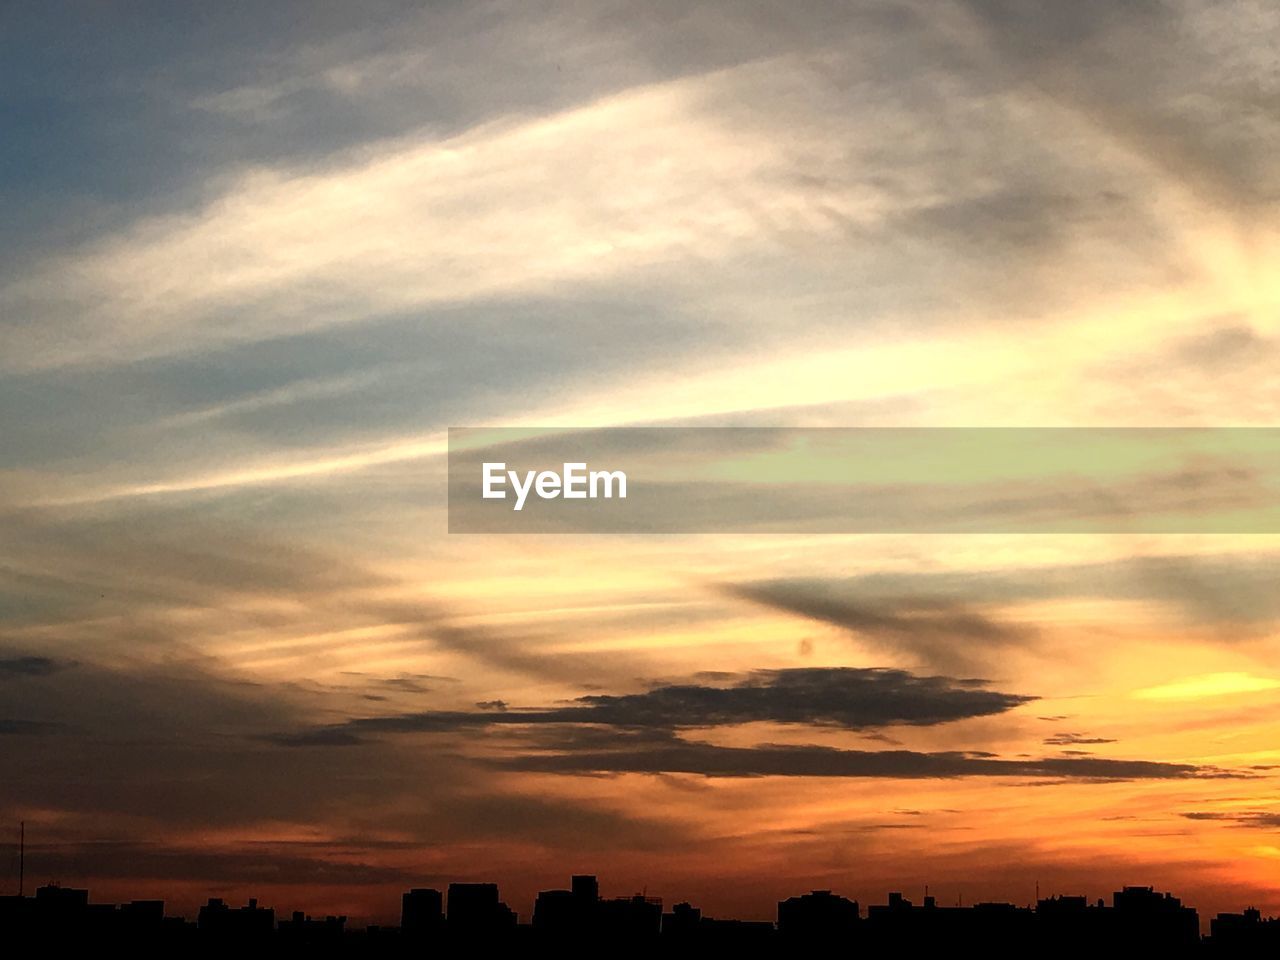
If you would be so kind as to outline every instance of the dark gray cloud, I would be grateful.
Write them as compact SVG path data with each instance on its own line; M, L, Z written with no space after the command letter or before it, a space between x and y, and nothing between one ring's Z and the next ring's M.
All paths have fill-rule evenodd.
M900 216L895 222L897 229L926 243L947 244L962 252L961 256L972 256L976 249L985 249L994 257L1006 256L1013 251L1024 258L1034 254L1045 256L1065 250L1084 228L1102 218L1115 215L1133 205L1124 197L1106 190L1078 195L1063 194L1050 183L1027 182L1021 185L1015 183L991 193L959 200L941 202Z
M688 773L711 777L794 776L906 778L997 777L1088 780L1165 779L1228 775L1209 767L1134 759L1100 759L1081 754L1049 758L1005 757L982 751L849 750L824 746L763 744L750 747L728 747L684 738L682 730L766 722L859 731L894 724L928 726L1006 712L1035 698L989 691L983 681L918 676L899 670L852 668L817 668L752 672L745 676L705 674L688 683L661 685L641 694L582 696L566 706L532 709L434 711L353 719L341 724L267 737L281 746L335 747L378 742L379 734L454 734L484 727L508 730L513 754L498 759L479 757L479 763L507 770L587 775L631 772L653 774ZM1109 742L1097 738L1061 742Z
M338 728L321 728L288 734L268 734L261 737L264 741L284 746L309 747L336 747L360 745L364 742L357 734Z
M1181 813L1181 816L1189 820L1204 821L1217 821L1240 827L1264 829L1280 829L1280 812L1274 811L1248 811L1218 812L1198 811Z
M1117 742L1113 739L1090 736L1078 733L1065 732L1045 738L1042 742L1046 745L1068 746L1077 745L1097 745Z
M0 657L0 678L29 677L44 676L65 668L68 664L48 657L31 655L18 655L20 656Z
M1046 58L1069 64L1089 45L1103 42L1116 31L1131 26L1147 28L1160 27L1159 18L1163 5L1159 0L1142 0L1119 6L1100 0L1084 0L1066 5L1047 0L1024 2L1017 0L964 0L963 5L974 12L989 29L991 37L1007 49L1008 53L1031 66L1043 67Z
M288 844L264 846L247 843L239 845L240 849L219 851L183 845L125 841L75 841L52 844L41 843L28 846L27 857L46 876L109 879L190 881L194 876L215 886L226 883L262 885L295 884L349 886L405 884L414 879L397 867L362 862L349 856L342 858L324 856L340 846L352 852L375 851L383 846L372 839L339 845L326 845L319 849L290 851Z
M1163 359L1200 367L1213 375L1273 361L1277 348L1276 341L1260 334L1252 325L1236 317L1217 318L1217 325L1208 332L1187 338L1173 344Z
M628 653L568 653L547 651L543 642L559 640L561 625L499 629L486 626L460 625L438 617L426 626L424 633L436 649L463 656L490 670L559 682L572 682L584 687L602 681L616 683L624 677L645 673L648 662L641 656Z
M0 717L0 735L7 736L39 736L59 732L65 729L62 724L54 721L43 721Z
M642 694L589 696L580 698L585 714L561 711L562 718L623 726L690 727L734 724L759 721L841 727L858 730L896 724L929 725L1002 713L1036 698L987 690L985 681L934 676L919 676L898 669L846 668L806 668L757 671L729 685L681 684L659 686Z
M814 577L755 581L727 585L724 589L731 595L855 631L864 638L913 655L937 670L972 664L975 658L1010 647L1034 645L1038 633L1032 625L1002 621L985 611L1047 600L1084 598L1155 603L1181 621L1218 629L1221 640L1235 642L1280 619L1280 595L1273 587L1280 575L1280 556L1271 551L1244 554L1148 556L1101 562L1013 569L930 572L878 572L843 578Z
M1275 204L1277 173L1274 158L1267 155L1269 138L1243 124L1223 124L1223 116L1262 113L1274 106L1274 88L1245 69L1241 74L1222 58L1251 60L1252 40L1270 27L1259 7L1248 4L1176 4L1154 0L1114 5L1101 0L1064 4L1043 0L1019 4L1006 0L966 0L965 6L974 12L1013 81L1032 85L1044 95L1089 117L1094 124L1202 197L1240 209L1251 203Z
M936 676L919 676L900 670L869 668L799 668L755 671L744 676L721 678L719 683L695 682L661 684L643 693L587 695L561 707L465 711L432 711L353 719L337 726L279 736L279 742L288 745L345 745L353 735L396 733L441 733L482 726L567 724L669 730L766 722L861 730L893 725L926 726L1003 713L1036 698L988 690L984 681Z
M669 742L649 745L643 748L534 754L491 761L503 769L571 774L640 773L686 773L714 777L742 777L761 776L924 779L980 776L1047 779L1102 780L1174 779L1221 775L1216 771L1187 764L1137 760L1118 760L1082 757L1005 759L982 753L953 751L921 752L906 750L860 751L828 747L765 744L749 747L729 747L672 738Z
M1003 623L975 609L961 598L918 594L873 597L831 581L808 579L764 581L724 586L724 590L732 596L847 629L880 648L906 654L933 669L968 669L984 662L993 651L1012 646L1025 646L1032 643L1037 635L1034 627Z

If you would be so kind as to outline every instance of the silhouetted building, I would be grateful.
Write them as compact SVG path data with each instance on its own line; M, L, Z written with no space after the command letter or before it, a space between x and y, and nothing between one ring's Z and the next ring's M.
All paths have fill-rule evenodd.
M875 949L939 950L963 942L980 951L1005 956L1028 949L1035 940L1036 914L1034 910L1005 903L978 903L969 908L939 906L933 896L925 896L922 904L917 906L897 892L892 892L884 905L873 905L868 908L864 941Z
M1210 921L1210 934L1209 943L1215 956L1269 955L1274 957L1280 954L1280 920L1273 918L1264 919L1256 908L1249 908L1238 914L1220 913Z
M545 890L537 895L531 927L541 940L564 947L590 944L594 946L623 945L630 947L656 941L662 930L662 901L638 895L628 898L600 899L598 880L594 875L574 875L569 890Z
M661 925L662 936L669 939L683 939L693 937L697 932L701 919L701 910L686 902L682 902L675 905L670 913L663 914Z
M343 944L347 918L343 916L328 916L314 919L300 911L294 911L289 920L280 920L277 929L278 939L281 945L292 947L320 948L339 947Z
M1113 908L1115 913L1114 942L1121 947L1151 951L1183 951L1196 945L1200 939L1198 913L1192 908L1184 906L1178 898L1166 893L1158 893L1151 887L1135 887L1131 886L1113 894Z
M37 888L34 897L22 911L30 928L43 938L55 942L93 936L100 932L95 927L94 920L101 922L100 918L92 915L89 906L89 893L86 889L65 888L51 884Z
M428 939L434 936L439 936L444 926L443 897L440 891L430 888L414 888L402 894L401 926L403 934L406 938L417 940Z
M597 877L593 875L572 875L571 880L571 891L574 897L584 904L594 905L599 899L599 886Z
M780 901L778 905L778 933L787 940L802 941L807 943L834 940L844 941L856 935L860 917L859 903L834 894L829 890L815 890L807 894Z
M598 946L602 930L602 919L597 878L593 875L573 875L570 888L542 891L537 895L531 926L540 941L562 949Z
M1113 918L1111 912L1101 900L1091 905L1085 896L1057 896L1037 901L1037 940L1042 946L1059 950L1076 951L1083 950L1094 944L1110 942L1113 935Z
M135 900L119 905L115 925L120 934L137 943L155 943L166 931L163 900Z
M127 918L128 922L137 924L145 927L154 925L158 926L162 923L164 916L164 900L135 900L119 906L119 911L122 917Z
M89 894L87 889L64 888L53 884L37 888L35 898L35 908L37 916L41 919L53 920L78 919L88 910Z
M637 895L628 898L608 899L599 900L596 904L598 929L606 932L609 941L626 943L629 947L657 942L661 930L662 908L661 900Z
M700 921L698 931L698 941L701 948L721 952L725 951L749 953L764 951L774 944L775 928L772 922L709 918L704 916Z
M214 941L257 942L269 939L275 930L275 909L258 907L257 898L250 898L247 905L233 909L220 898L210 898L206 905L200 908L197 920L197 927L204 938Z
M517 924L517 916L506 904L500 901L498 886L492 883L451 883L448 888L447 909L447 921L450 938L455 941L508 938L514 931Z
M533 927L541 934L559 939L572 936L580 936L585 932L584 928L594 922L594 901L587 907L572 890L557 889L542 891L537 894L532 920Z
M705 917L699 909L686 902L675 904L672 911L663 915L661 941L665 952L678 956L703 956L710 952L739 952L754 955L766 950L774 943L775 925L766 921L746 921Z

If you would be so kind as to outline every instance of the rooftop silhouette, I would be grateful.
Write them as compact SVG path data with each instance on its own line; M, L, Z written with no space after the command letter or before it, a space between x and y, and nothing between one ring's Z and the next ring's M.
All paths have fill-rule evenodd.
M502 901L496 883L451 883L445 891L417 887L402 894L401 926L352 929L344 916L313 917L298 911L284 918L254 898L239 906L211 897L192 920L166 915L163 900L137 900L118 905L93 903L87 890L49 885L38 888L33 896L0 896L0 931L6 944L154 947L223 953L242 948L262 952L364 956L465 956L475 951L547 949L560 954L691 955L710 949L747 952L756 955L866 951L874 955L903 950L972 948L990 956L1089 950L1141 951L1143 956L1274 956L1280 944L1280 920L1263 917L1255 908L1212 918L1209 935L1202 937L1197 912L1173 896L1150 887L1125 887L1107 900L1055 895L1027 906L990 902L945 907L927 894L918 905L897 892L863 910L858 903L828 890L816 890L779 901L776 922L712 918L685 901L664 912L662 900L642 895L602 898L596 876L576 875L567 888L541 891L527 923Z

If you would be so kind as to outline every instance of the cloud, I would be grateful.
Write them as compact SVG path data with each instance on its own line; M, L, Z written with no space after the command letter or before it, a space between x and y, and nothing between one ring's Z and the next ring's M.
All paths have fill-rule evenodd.
M55 721L47 721L7 718L0 717L0 736L38 736L60 732L64 730L64 725Z
M1003 759L986 754L967 752L921 752L906 750L864 751L828 747L763 744L751 747L731 747L674 739L642 748L526 755L490 761L501 768L563 774L638 773L686 773L714 777L748 777L759 776L925 779L972 777L1000 777L1099 780L1181 779L1218 774L1195 765L1152 761L1081 758Z
M1098 745L1118 742L1113 739L1098 737L1092 737L1077 733L1060 733L1044 739L1042 744L1049 745L1067 746L1076 745Z
M1106 102L1131 98L1132 50L1109 47L1110 33L1156 28L1151 16L1099 14L1097 30L1047 7L1028 17L989 5L941 16L906 2L778 18L762 8L738 12L750 29L724 31L715 5L553 17L500 2L500 17L433 10L366 23L263 24L250 42L225 43L246 27L234 13L129 31L128 55L26 77L27 117L69 111L58 129L73 142L23 167L29 177L60 170L64 188L13 194L80 194L136 215L46 251L0 281L0 299L21 322L0 325L3 363L34 373L0 394L0 431L51 463L30 481L37 499L55 500L64 456L113 458L67 499L150 492L187 493L327 475L430 455L443 419L497 419L498 398L552 407L564 384L611 369L652 397L669 395L673 360L716 367L737 383L729 409L758 403L760 377L793 371L768 404L850 400L847 361L867 353L862 327L932 325L956 303L956 330L976 316L1033 316L1009 307L1008 296L1071 302L1081 286L1064 278L1159 277L1187 254L1152 171L1122 154L1078 103L1059 110L1044 92L1102 85ZM1235 102L1240 85L1214 82L1212 92L1160 101L1211 142L1258 121L1257 105ZM1193 30L1159 32L1198 73L1222 79L1217 57L1197 11L1182 11ZM1060 56L1025 58L1025 49L1055 50L1060 35L1099 62L1039 89L1024 78ZM967 383L973 374L925 359L927 376L886 386L904 392ZM136 180L148 202L125 203L99 178ZM726 392L714 388L672 409L695 416ZM837 326L844 341L833 370L815 366ZM474 67L494 54L510 68L501 84ZM67 157L94 156L94 188ZM1202 97L1251 123L1224 124ZM176 169L198 180L195 189L170 190ZM159 52L194 48L200 55L167 63ZM628 191L613 188L617 169L628 171ZM620 402L618 417L652 405ZM1167 63L1143 63L1172 83ZM166 427L147 436L138 417ZM118 78L104 102L101 76ZM899 63L929 63L905 77ZM43 57L17 66L49 71ZM579 411L606 410L599 395ZM53 144L44 130L23 143Z
M856 668L761 670L744 675L717 673L701 675L693 682L661 684L641 694L589 694L560 707L433 711L351 719L341 724L267 737L281 746L347 746L372 743L387 734L447 735L482 728L509 730L503 756L478 755L475 762L495 769L582 775L625 773L696 774L711 777L785 776L938 779L978 776L1092 781L1166 779L1235 775L1195 764L1131 759L1104 759L1081 754L1047 758L1004 758L986 751L849 750L829 746L764 744L749 747L725 746L686 738L681 731L761 722L860 731L890 725L929 726L1006 712L1035 698L989 691L982 681L918 676L899 670ZM1072 733L1045 742L1063 744L1113 742Z
M341 739L354 734L438 733L485 726L589 725L660 730L738 725L759 722L808 725L861 731L891 725L927 726L1004 713L1036 698L992 691L980 680L915 675L902 670L842 667L765 670L719 678L721 683L691 682L658 685L643 693L585 695L562 707L466 711L432 711L353 719L335 727L309 733L280 735L279 742L289 745L308 745L308 737L317 736L323 744L328 733Z
M654 774L691 773L712 777L783 776L793 777L948 778L976 776L1086 780L1175 779L1229 774L1191 764L1081 756L1007 759L979 751L849 750L823 746L765 744L749 747L730 747L687 739L678 731L762 722L859 731L889 725L928 726L1002 713L1036 698L988 691L982 681L918 676L899 670L856 668L803 668L755 671L745 676L719 673L699 677L700 682L659 685L643 693L622 695L602 694L579 697L567 706L529 709L424 712L352 719L342 724L267 737L281 746L349 746L366 738L389 734L451 734L483 727L511 729L510 756L477 758L478 762L498 769L584 775L628 772ZM1087 739L1062 742L1105 742Z
M1235 642L1280 619L1280 598L1272 587L1280 573L1280 555L1270 550L1197 556L1184 554L1127 557L1109 561L934 572L875 572L849 577L815 577L751 581L725 586L728 594L841 627L921 657L947 656L947 636L968 639L976 656L988 647L996 651L1036 641L1035 626L1002 620L986 612L989 608L1016 614L1017 606L1048 600L1089 598L1153 603L1184 622L1221 628L1222 642ZM969 653L961 644L953 644L959 657Z
M263 735L262 739L284 746L309 747L328 747L355 746L364 742L360 737L353 733L337 728L323 728L314 730L306 730L291 734L275 734Z
M987 660L994 651L1014 646L1025 646L1034 642L1037 632L1033 627L1002 622L974 609L971 604L956 598L915 594L873 597L855 589L857 585L816 579L762 581L725 585L722 589L729 595L849 630L874 646L908 656L932 669L968 669Z
M1196 811L1179 814L1186 819L1200 821L1217 821L1240 827L1267 829L1280 829L1280 812L1251 810L1252 811L1218 812Z
M197 213L157 217L71 257L41 275L0 285L0 305L55 315L59 326L79 332L84 343L0 327L4 355L37 367L130 360L295 333L401 311L542 290L553 284L614 276L673 259L695 248L700 258L717 258L759 245L762 232L790 222L820 236L834 232L830 218L813 215L811 191L786 175L803 163L803 145L771 134L779 116L761 113L752 125L726 125L717 108L749 90L778 99L812 84L799 64L781 60L642 86L546 116L507 119L443 138L428 131L356 153L322 170L261 168L238 175L224 196ZM883 217L884 192L869 186L858 192L835 191L825 199L833 211L858 222L876 222ZM615 170L632 171L625 196L611 190ZM661 166L642 162L657 153L668 157Z
M347 857L334 856L344 851L323 847L304 856L282 844L278 850L261 844L243 843L226 850L208 849L192 845L151 843L134 841L82 841L31 844L27 855L46 875L106 879L189 881L195 877L209 884L266 885L358 886L388 884L407 885L414 876L398 867L361 861L361 856L377 851L379 844L372 838L368 843L350 842Z
M625 652L611 652L607 655L555 652L545 649L545 637L539 632L510 627L497 629L484 625L463 625L438 617L425 631L437 650L466 657L489 670L557 682L571 682L583 686L643 671L646 664L641 657Z
M48 657L41 656L26 655L22 656L0 657L0 679L22 677L33 677L46 676L64 668L70 665Z
M1219 4L1142 2L1119 6L1093 0L1064 6L1047 0L1019 5L1000 0L964 0L1006 67L1057 103L1089 117L1100 131L1151 163L1155 174L1179 181L1185 189L1243 214L1250 204L1274 205L1277 168L1265 152L1276 131L1274 120L1262 121L1263 130L1226 129L1220 120L1224 115L1251 115L1273 96L1274 83L1243 81L1255 71L1260 49L1256 37L1275 27L1274 12L1249 0Z
M697 282L698 263L730 264L773 285L790 273L809 298L831 296L847 309L850 270L867 277L857 290L873 315L902 302L919 306L921 274L948 278L955 292L978 297L984 281L1007 276L1032 289L1045 259L1108 269L1106 256L1167 244L1140 171L1114 156L1070 148L1099 135L1075 102L1046 117L1054 101L1011 79L993 50L1017 50L1062 17L996 18L996 44L957 16L924 16L907 3L860 12L779 17L746 13L752 29L724 32L712 5L680 6L677 45L669 16L629 12L621 31L618 17L536 18L516 8L493 20L441 13L294 46L281 36L278 50L249 64L222 49L240 85L189 75L187 97L147 130L170 140L174 123L212 149L212 186L62 256L49 257L0 288L5 314L37 312L76 338L17 327L0 332L6 362L22 367L123 362L353 322L392 313L586 283L619 285L667 271L652 287L658 299L729 300ZM496 51L526 82L497 84L474 67ZM1127 58L1106 50L1106 92L1120 95ZM1123 216L1107 215L1108 196L1139 197ZM1125 264L1137 273L1163 258L1153 253ZM930 63L905 81L897 63ZM619 170L626 171L628 190L614 189ZM171 142L165 160L181 165ZM815 320L832 323L820 305Z
M1171 359L1186 364L1200 367L1215 376L1225 372L1272 362L1277 349L1276 340L1262 335L1250 324L1236 319L1228 318L1210 332L1187 337L1171 346L1163 358L1166 362Z
M960 680L939 676L918 676L901 670L839 667L756 671L728 686L689 684L660 686L641 694L580 697L583 720L620 726L695 727L762 721L840 727L857 730L895 724L928 725L1002 713L1036 698L990 691L981 680Z

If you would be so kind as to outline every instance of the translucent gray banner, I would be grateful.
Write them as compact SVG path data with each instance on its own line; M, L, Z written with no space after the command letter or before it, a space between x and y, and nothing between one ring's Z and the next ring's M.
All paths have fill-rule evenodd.
M585 429L517 428L454 428L449 431L449 529L451 533L1184 533L1280 533L1280 428L690 428Z

